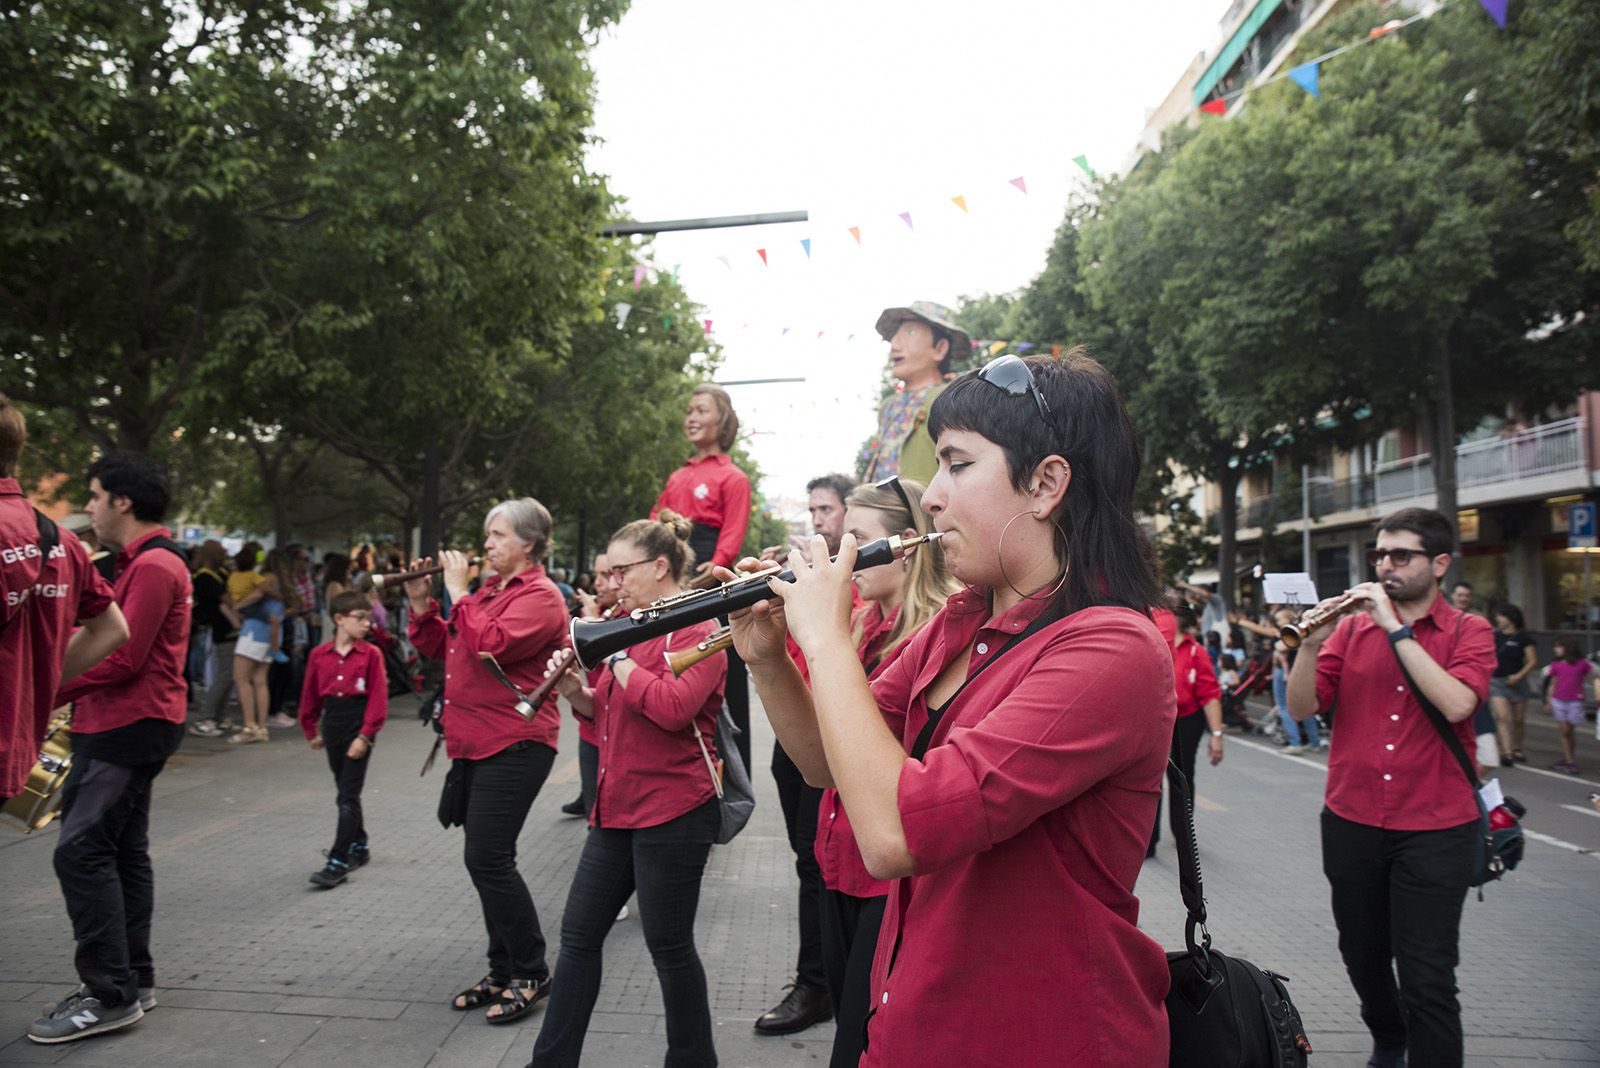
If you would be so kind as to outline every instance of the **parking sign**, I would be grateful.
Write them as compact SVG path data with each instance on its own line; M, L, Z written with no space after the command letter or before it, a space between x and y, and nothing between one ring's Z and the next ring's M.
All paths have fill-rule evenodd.
M1597 543L1596 534L1596 504L1591 503L1569 505L1568 525L1569 531L1569 548L1595 548Z

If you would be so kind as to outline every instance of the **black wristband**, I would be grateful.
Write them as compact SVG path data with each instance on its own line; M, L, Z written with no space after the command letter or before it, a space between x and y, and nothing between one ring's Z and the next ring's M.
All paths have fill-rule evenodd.
M1401 627L1394 631L1388 633L1387 637L1391 645L1396 645L1401 641L1414 637L1413 631L1409 624L1403 624Z

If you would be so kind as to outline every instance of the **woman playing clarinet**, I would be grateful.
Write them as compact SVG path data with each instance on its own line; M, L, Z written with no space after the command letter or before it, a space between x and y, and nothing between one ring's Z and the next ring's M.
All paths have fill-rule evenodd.
M713 775L715 721L722 704L725 657L708 657L674 677L663 662L666 651L696 645L716 628L708 621L641 643L610 658L589 687L575 664L565 666L556 687L578 714L593 717L599 737L599 772L589 832L572 882L562 922L560 955L553 994L533 1053L532 1066L577 1066L601 981L603 943L621 908L636 890L645 941L656 969L664 1000L668 1065L707 1066L716 1064L706 976L693 940L701 877L721 819ZM613 535L605 555L626 604L643 605L681 591L689 571L689 521L663 509L658 520L633 521Z
M1167 968L1163 948L1139 930L1135 886L1153 821L1175 713L1171 655L1149 613L1159 596L1149 546L1131 507L1140 453L1113 379L1098 363L1075 351L1059 359L1004 356L952 383L929 413L940 466L921 502L934 519L951 573L967 584L869 685L848 622L856 538L846 534L836 562L814 541L813 564L790 583L771 582L778 599L734 615L734 635L779 739L810 782L837 788L870 875L892 881L871 973L863 1064L1149 1065L1167 1063ZM810 662L811 690L804 687L783 643L788 629Z
M525 1017L550 989L545 940L534 903L516 864L516 842L530 808L553 764L559 730L559 715L554 692L527 718L517 711L518 698L485 667L480 654L491 654L506 676L524 691L533 691L542 679L547 659L564 644L568 617L564 600L541 566L550 542L553 520L543 505L531 497L502 502L489 511L484 524L484 563L490 573L478 591L469 593L470 563L465 553L441 552L444 584L452 603L448 621L441 616L439 603L429 597L429 580L415 579L404 583L410 606L409 637L422 655L445 661L443 727L447 753L462 784L458 816L465 829L464 863L480 898L488 934L488 975L452 999L453 1008L464 1011L487 1005L486 1020L503 1024Z

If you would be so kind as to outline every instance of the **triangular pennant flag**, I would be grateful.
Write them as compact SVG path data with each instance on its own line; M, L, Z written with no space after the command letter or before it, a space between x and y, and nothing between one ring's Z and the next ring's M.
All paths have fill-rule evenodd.
M811 259L811 239L807 238L800 241L804 250L807 259Z
M707 318L704 322L704 332L708 337L712 332L712 325L713 321Z
M792 327L784 326L781 332L780 337L785 336L790 332L791 328Z
M965 214L969 211L964 196L959 195L950 198L953 203Z
M984 343L981 339L974 339L970 342L972 349L980 349Z
M665 316L663 319L663 327L670 330L673 320L672 316Z
M636 292L640 289L646 274L646 268L642 266L635 266L633 273L633 287Z
M899 216L909 228L914 229L911 213L907 212L900 212Z
M619 328L623 328L632 309L632 305L625 302L618 302L615 306L614 311L616 315Z
M733 270L731 262L728 256L724 255L719 255L717 258L727 269L731 271Z
M996 355L1006 348L1008 343L1005 341L994 341L989 347L989 353L991 356Z
M1086 175L1092 178L1095 176L1093 171L1088 162L1086 155L1080 155L1073 158L1072 162L1076 164Z
M859 227L852 226L852 227L847 228L858 245L861 243L861 232Z
M1483 7L1490 15L1501 29L1504 29L1507 15L1508 0L1479 0Z
M764 248L760 248L756 250L764 265L768 265L767 250Z
M847 337L847 342L852 341L856 335L854 333L850 333Z
M1016 344L1016 349L1019 354L1024 353L1029 350L1036 347L1034 343L1024 342Z
M1225 116L1227 109L1227 101L1223 98L1218 98L1208 101L1201 105L1199 110L1204 113L1219 116Z
M1052 357L1059 357L1063 351L1063 346L1058 343L1052 345Z
M1320 98L1319 85L1319 63L1313 62L1292 69L1287 72L1287 77L1315 98Z
M1009 183L1026 195L1027 191L1025 177L1019 176L1009 180Z
M823 336L824 332L825 331L819 330L816 335L816 340L820 340Z
M674 265L671 275L674 282L678 282L680 274L681 264L682 263L674 264Z

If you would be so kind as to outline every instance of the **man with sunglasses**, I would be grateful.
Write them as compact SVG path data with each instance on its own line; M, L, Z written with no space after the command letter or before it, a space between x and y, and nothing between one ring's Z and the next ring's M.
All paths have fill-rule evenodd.
M1461 911L1474 869L1478 804L1458 765L1418 700L1417 690L1444 716L1465 748L1474 746L1472 716L1485 698L1496 661L1493 632L1486 620L1451 607L1437 585L1450 568L1453 530L1445 515L1411 507L1379 521L1375 548L1367 555L1377 579L1351 588L1351 614L1336 625L1307 634L1289 677L1288 710L1299 721L1338 702L1337 730L1330 753L1325 806L1321 816L1324 870L1331 887L1339 948L1374 1040L1371 1066L1461 1065L1463 1040L1455 977Z

